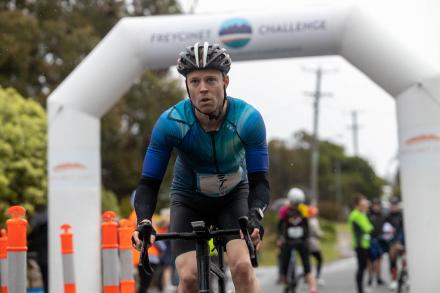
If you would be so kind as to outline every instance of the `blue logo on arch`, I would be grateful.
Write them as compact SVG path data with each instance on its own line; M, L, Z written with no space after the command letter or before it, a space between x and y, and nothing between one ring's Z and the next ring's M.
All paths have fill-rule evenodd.
M234 18L226 21L222 24L220 28L219 35L220 39L225 46L229 48L233 48L236 49L241 48L245 46L250 42L252 34L252 28L250 24L246 19L240 18Z

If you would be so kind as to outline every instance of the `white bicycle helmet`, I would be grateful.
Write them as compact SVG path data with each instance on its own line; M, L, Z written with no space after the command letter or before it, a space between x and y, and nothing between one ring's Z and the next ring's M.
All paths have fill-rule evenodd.
M294 187L288 191L287 197L289 202L293 204L297 204L305 202L305 195L302 189Z
M229 55L226 51L226 49L222 48L217 44L209 44L208 42L200 43L197 42L192 46L187 47L185 50L180 53L177 62L177 69L179 73L185 76L190 72L194 70L205 69L216 69L226 74L229 72L231 64L231 59Z

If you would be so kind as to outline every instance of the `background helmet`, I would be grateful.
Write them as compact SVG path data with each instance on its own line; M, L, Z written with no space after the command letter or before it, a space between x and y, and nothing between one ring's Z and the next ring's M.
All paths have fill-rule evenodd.
M231 64L231 59L229 55L224 48L222 48L217 44L209 44L207 41L202 44L197 42L194 46L190 46L180 53L177 62L177 69L179 73L185 76L190 72L195 70L204 69L216 69L220 71L225 74L229 72Z
M287 196L289 202L293 204L297 204L305 202L305 195L303 191L299 188L294 187L289 190Z

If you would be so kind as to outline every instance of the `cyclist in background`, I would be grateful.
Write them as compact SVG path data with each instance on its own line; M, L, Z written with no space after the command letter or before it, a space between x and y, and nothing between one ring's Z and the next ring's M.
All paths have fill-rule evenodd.
M192 232L191 222L202 220L221 229L239 229L238 218L247 215L249 219L251 237L258 250L264 232L262 224L263 214L269 202L268 159L265 125L260 113L245 101L225 95L229 83L230 57L226 50L218 45L205 42L188 47L180 53L177 63L177 71L184 76L188 97L167 110L159 117L153 129L150 143L145 156L141 179L136 191L135 208L139 223L150 222L156 206L158 193L172 150L177 150L171 193L170 232ZM227 238L226 249L233 281L237 293L261 292L251 263L248 250L244 241L232 236ZM195 292L197 288L197 268L195 246L194 242L186 240L173 240L171 247L180 281L178 288L179 292ZM139 238L139 232L135 230L133 234L134 244L140 250L142 244Z
M371 239L369 252L368 277L368 286L372 286L373 282L373 278L376 277L377 286L385 284L381 277L381 262L383 253L382 244L381 246L382 229L384 222L384 214L383 214L381 202L379 198L373 198L369 209L368 216L369 220L373 225L373 230L371 234Z
M358 265L355 279L358 293L364 293L363 282L363 278L365 270L367 267L368 256L370 244L370 234L373 230L373 226L369 220L367 216L368 208L369 204L367 199L361 194L357 194L354 198L354 203L353 201L355 207L351 213L350 213L348 222L352 233L352 244L356 254Z
M308 207L304 204L305 200L305 193L299 188L294 187L290 189L287 196L289 202L279 210L278 236L277 244L281 248L280 269L281 280L283 283L287 283L287 276L289 264L292 254L297 250L301 258L305 277L308 284L309 290L310 293L317 293L316 283L316 279L311 271L310 256L308 245L309 234L308 211Z
M391 278L390 287L391 290L397 290L397 279L398 275L397 268L397 262L398 258L404 250L405 244L403 214L400 207L400 201L398 197L392 196L389 200L390 205L389 212L385 219L384 230L387 228L388 244L389 249L388 250L390 265L390 274Z
M165 249L161 255L160 260L162 268L162 274L161 278L163 289L166 292L178 290L172 284L172 278L174 271L174 261L171 252L171 240L162 240L165 244ZM169 208L164 208L160 210L160 222L156 223L157 227L157 233L163 234L169 232L169 224L170 212Z

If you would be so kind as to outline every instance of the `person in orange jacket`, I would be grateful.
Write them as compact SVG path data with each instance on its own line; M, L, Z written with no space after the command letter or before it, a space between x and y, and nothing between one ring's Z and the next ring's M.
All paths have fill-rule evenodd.
M174 287L172 283L172 278L175 271L175 265L171 250L171 241L169 240L164 241L166 245L165 250L161 256L162 274L162 283L166 292L174 290ZM157 224L157 233L161 234L169 232L170 218L170 208L164 208L160 210L160 220Z

